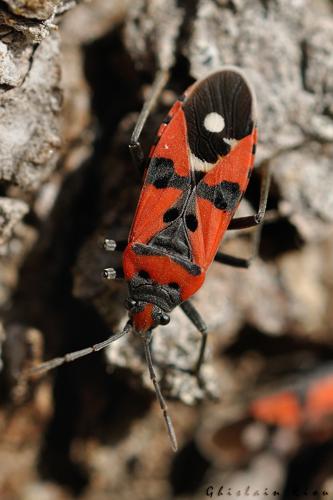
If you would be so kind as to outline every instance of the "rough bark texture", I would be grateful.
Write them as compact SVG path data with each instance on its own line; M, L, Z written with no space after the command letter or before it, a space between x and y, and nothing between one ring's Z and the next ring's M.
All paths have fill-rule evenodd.
M1 324L0 341L4 341L1 389L0 499L107 499L204 498L211 484L216 499L221 485L226 496L229 488L235 498L247 498L246 486L261 499L278 489L281 498L295 498L295 490L326 489L333 499L332 430L331 422L303 425L301 429L268 426L249 415L249 403L261 389L289 384L293 373L298 381L329 366L333 357L332 336L333 242L333 3L328 0L207 0L189 1L135 0L131 2L96 0L90 2L5 0L0 3L0 289ZM260 256L247 271L212 264L204 286L193 300L209 326L209 350L203 370L201 387L189 372L196 360L200 337L180 309L174 311L170 325L158 328L154 335L153 354L164 395L173 399L169 404L180 443L180 453L172 455L146 368L140 342L131 335L112 345L107 353L100 353L67 366L39 381L26 381L21 373L33 363L99 342L127 321L123 302L128 292L121 282L104 283L101 278L102 268L121 264L120 254L105 254L101 244L103 238L126 239L142 182L130 161L127 145L145 94L159 68L170 68L170 80L144 130L142 142L147 152L159 123L175 99L192 82L225 64L242 66L256 91L259 122L258 166L269 163L274 177L268 208L278 217L268 219L263 229ZM245 257L251 252L249 236L229 234L223 244L224 251ZM255 173L240 214L253 213L257 206L259 183Z

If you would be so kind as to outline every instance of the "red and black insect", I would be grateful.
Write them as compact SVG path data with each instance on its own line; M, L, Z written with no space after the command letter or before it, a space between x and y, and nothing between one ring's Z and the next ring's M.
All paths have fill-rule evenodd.
M292 379L288 382L281 383L282 387L270 391L266 394L255 398L251 403L249 408L250 412L253 417L270 425L293 428L312 436L315 439L327 438L327 436L331 436L333 431L333 365L331 361L325 364L320 365L312 371Z
M226 67L191 86L174 105L158 131L157 143L151 149L148 162L145 161L139 141L139 136L147 117L166 78L166 74L161 71L155 82L150 100L145 104L134 132L130 146L133 157L143 174L143 186L129 237L128 242L105 241L105 248L110 251L123 249L123 276L128 285L129 295L126 304L130 319L123 331L94 346L41 365L40 370L45 370L103 348L130 330L141 336L150 373L165 419L173 449L177 449L176 437L154 371L151 357L150 342L153 330L159 325L166 325L170 320L169 313L179 305L203 336L195 371L198 375L204 356L207 334L207 327L189 299L204 283L207 269L214 260L237 267L248 267L249 261L222 253L218 249L226 229L240 229L258 225L264 216L269 186L269 175L262 176L259 212L252 216L232 219L246 189L253 167L257 137L255 99L250 86L243 74L237 68ZM110 267L103 272L107 279L116 278L117 272Z

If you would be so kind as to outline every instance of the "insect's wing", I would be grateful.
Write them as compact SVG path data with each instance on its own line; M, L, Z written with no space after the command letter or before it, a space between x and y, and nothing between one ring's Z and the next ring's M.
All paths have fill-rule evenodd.
M310 423L317 424L326 419L332 419L333 411L333 374L328 374L317 380L311 384L307 392L306 409L307 417Z
M221 240L239 204L248 184L249 174L251 173L253 160L251 152L254 138L250 135L242 140L226 157L220 159L212 171L206 174L202 181L198 184L196 194L196 207L198 222L199 220L198 230L201 234L202 238L196 238L194 233L191 237L191 244L195 262L205 268L211 263L218 249Z
M250 405L250 413L257 419L273 425L278 425L290 427L297 427L301 424L302 418L302 408L299 400L296 394L290 390L281 392L256 399Z
M253 163L253 157L256 134L254 124L254 97L246 80L239 71L231 68L215 73L188 89L184 102L179 101L173 106L166 123L160 127L158 142L152 151L129 240L144 243L148 242L163 230L182 213L185 224L180 226L182 233L177 235L177 240L191 248L178 250L204 269L208 267L214 257L223 234L229 223L246 188ZM192 191L190 199L186 196Z
M186 133L186 125L181 102L177 101L171 110L165 123L162 124L158 134L158 141L151 153L149 162L129 239L131 241L146 243L155 235L167 226L168 217L167 213L182 197L184 192L190 188L191 182ZM172 122L167 123L172 117Z
M229 68L216 73L194 86L183 107L186 120L189 152L192 176L197 184L195 203L189 204L189 210L197 220L197 228L189 233L190 241L195 262L204 268L208 267L215 255L224 232L227 228L247 186L253 166L256 139L255 118L255 101L252 90L243 75L237 70Z

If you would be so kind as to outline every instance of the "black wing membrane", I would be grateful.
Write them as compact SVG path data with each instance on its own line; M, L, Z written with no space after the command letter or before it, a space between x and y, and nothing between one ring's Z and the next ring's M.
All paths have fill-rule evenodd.
M193 90L183 105L187 126L188 140L191 152L199 159L205 162L213 164L217 161L219 156L227 155L232 147L223 139L234 139L239 140L250 134L254 128L253 107L253 94L243 75L236 70L226 69L221 71L214 73L195 86ZM224 129L218 133L209 131L204 125L205 117L211 113L218 113L225 121Z

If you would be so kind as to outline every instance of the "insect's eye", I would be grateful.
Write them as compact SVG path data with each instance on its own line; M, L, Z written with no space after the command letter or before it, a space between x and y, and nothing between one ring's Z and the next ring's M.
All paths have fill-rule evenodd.
M127 298L124 303L124 305L127 310L131 310L132 308L136 306L137 302L133 299L129 298Z
M159 323L162 325L167 325L170 321L170 316L168 314L164 313L163 312L159 318Z
M150 276L148 272L144 270L141 270L138 272L138 276L144 279L149 279L150 277Z

